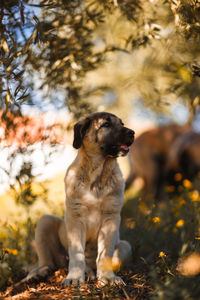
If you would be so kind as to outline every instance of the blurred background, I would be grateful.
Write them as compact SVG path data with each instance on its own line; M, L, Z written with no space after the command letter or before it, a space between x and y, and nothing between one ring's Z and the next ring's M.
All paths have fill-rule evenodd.
M53 213L60 216L64 216L64 174L77 152L72 148L73 126L79 117L94 111L109 111L120 117L127 126L133 128L136 133L136 139L128 157L119 160L126 184L125 203L122 215L122 235L131 242L133 249L133 262L140 267L138 272L144 272L142 261L150 284L153 288L152 299L177 299L175 295L180 294L180 299L196 299L200 294L198 282L200 271L200 226L199 222L200 210L199 180L200 176L200 55L199 51L200 37L200 2L194 0L174 1L142 0L144 1L130 0L58 1L2 0L0 10L0 210L0 288L4 289L9 285L23 277L25 273L23 267L36 261L34 246L34 231L37 220L43 213Z

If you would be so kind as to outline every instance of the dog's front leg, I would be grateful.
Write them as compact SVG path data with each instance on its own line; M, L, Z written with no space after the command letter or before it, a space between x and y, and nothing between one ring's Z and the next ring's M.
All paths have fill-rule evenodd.
M82 284L85 280L85 241L86 235L85 230L86 232L84 221L78 217L74 218L68 218L67 216L66 221L66 227L68 243L69 265L69 272L66 278L62 280L62 285L67 286L71 284L78 285L78 284Z
M106 214L106 212L103 216L102 225L99 233L98 240L98 245L97 268L97 274L98 280L101 285L105 285L109 283L112 284L124 284L123 280L118 276L115 275L112 269L112 257L114 252L115 246L119 239L119 234L120 216L118 213L114 214Z

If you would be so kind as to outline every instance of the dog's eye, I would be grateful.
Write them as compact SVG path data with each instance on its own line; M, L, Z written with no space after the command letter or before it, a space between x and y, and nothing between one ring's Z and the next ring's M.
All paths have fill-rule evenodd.
M102 124L102 127L107 127L107 128L111 126L110 122L106 122Z

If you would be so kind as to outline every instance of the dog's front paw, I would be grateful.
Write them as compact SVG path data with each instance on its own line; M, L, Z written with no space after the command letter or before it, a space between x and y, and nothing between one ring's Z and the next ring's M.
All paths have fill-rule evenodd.
M98 277L98 284L102 287L106 285L119 285L124 286L126 285L124 281L123 281L121 277L117 276L113 273L114 274L103 275Z
M67 277L62 280L61 284L65 287L67 287L71 285L71 284L76 285L80 285L84 284L85 280L85 274L79 269L75 268L71 270L70 271L67 276Z
M50 268L47 266L43 266L41 267L36 268L29 272L29 274L20 282L23 282L38 281L42 278L44 278L48 276L51 272Z

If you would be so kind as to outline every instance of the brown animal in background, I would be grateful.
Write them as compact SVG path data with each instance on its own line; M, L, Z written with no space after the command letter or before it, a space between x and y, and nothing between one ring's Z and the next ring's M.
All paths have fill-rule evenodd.
M131 149L129 157L131 170L129 175L126 181L126 189L128 189L133 182L137 177L141 177L144 181L144 185L141 198L144 200L153 197L158 201L161 194L162 186L165 180L165 165L167 160L168 154L170 150L172 145L179 135L190 130L190 126L182 126L175 124L171 124L163 126L157 128L151 129L143 133L138 137L136 139L134 145Z
M178 137L174 143L172 148L171 148L166 166L170 183L174 184L174 175L177 173L181 173L183 178L184 179L188 179L193 180L200 170L200 134L195 132L191 130L191 131L185 133Z
M104 266L112 263L121 262L123 263L129 259L131 254L131 245L126 241L120 240L119 228L120 224L120 212L122 207L124 194L124 181L116 159L119 156L125 156L129 151L129 146L134 142L134 131L125 127L119 118L112 114L103 112L91 114L79 121L74 128L74 140L73 145L78 151L77 157L68 169L65 178L66 204L66 212L64 220L52 215L46 215L42 216L37 224L35 238L37 252L39 260L39 266L28 274L26 280L35 279L46 276L51 271L65 265L66 261L66 255L69 254L69 272L66 278L61 282L65 286L72 284L82 284L85 280L85 272L90 278L94 278L94 270L97 269L97 277L100 283L104 284L111 283L123 283L122 279L114 274L112 267Z

